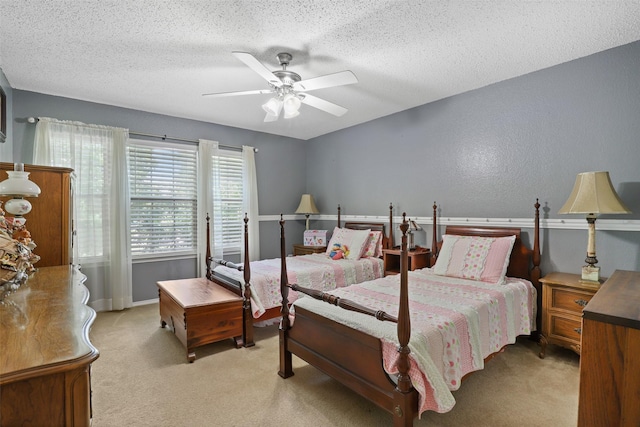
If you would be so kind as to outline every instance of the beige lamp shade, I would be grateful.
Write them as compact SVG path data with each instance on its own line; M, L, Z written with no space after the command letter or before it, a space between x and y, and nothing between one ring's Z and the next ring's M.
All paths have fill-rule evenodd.
M312 194L303 194L301 198L300 203L298 207L295 212L299 214L318 214L319 211L315 204Z
M299 214L305 214L306 218L306 230L309 230L309 218L310 214L318 214L319 212L316 206L313 198L311 194L303 194L301 197L300 203L298 207L295 212Z
M564 214L627 214L631 212L627 206L621 200L614 189L610 179L609 172L604 171L590 172L578 173L574 187L567 201L557 213Z

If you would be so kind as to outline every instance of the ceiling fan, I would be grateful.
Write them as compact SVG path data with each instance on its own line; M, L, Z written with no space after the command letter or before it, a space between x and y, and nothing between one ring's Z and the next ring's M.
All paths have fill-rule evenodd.
M278 120L281 111L284 110L283 117L287 119L297 117L302 103L337 116L341 116L347 112L346 108L309 94L307 92L320 89L356 83L359 81L351 71L345 71L304 80L296 73L286 69L292 59L292 55L288 53L280 53L276 56L283 70L271 71L267 68L252 55L248 53L235 51L231 53L267 81L270 89L263 89L244 91L202 94L203 96L222 97L273 93L275 96L261 106L267 112L264 121L269 122Z

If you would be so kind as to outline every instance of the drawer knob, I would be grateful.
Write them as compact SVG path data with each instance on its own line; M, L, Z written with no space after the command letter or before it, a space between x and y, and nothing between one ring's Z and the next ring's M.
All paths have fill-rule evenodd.
M587 305L588 301L582 299L578 299L573 301L575 302L575 303L583 307Z
M574 328L573 330L579 334L581 334L581 328Z

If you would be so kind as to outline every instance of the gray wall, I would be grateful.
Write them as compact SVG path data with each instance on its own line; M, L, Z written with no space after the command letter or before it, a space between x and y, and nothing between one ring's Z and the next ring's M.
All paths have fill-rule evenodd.
M260 215L293 214L302 192L312 192L322 214L335 215L335 207L341 203L344 215L369 215L387 218L389 202L394 202L396 216L405 211L411 216L431 217L431 205L435 200L440 207L440 216L460 218L532 218L535 199L540 198L543 218L578 220L577 216L560 216L556 213L570 193L577 173L592 170L609 170L615 187L634 214L616 218L640 220L640 41L631 44L392 115L305 142L228 127L23 91L13 90L14 160L30 163L34 126L24 123L27 116L43 116L130 128L136 131L182 137L214 139L229 145L251 144L260 150L257 156ZM543 272L562 271L579 273L586 254L587 231L561 228L542 229ZM640 231L597 231L597 254L604 277L617 269L640 270ZM134 265L134 301L156 298L155 281L181 277L195 269L195 263L188 260L175 263ZM263 259L278 256L278 222L264 221L260 223L261 253ZM289 243L301 242L304 221L287 221L287 234ZM333 229L335 221L312 220L311 228ZM417 243L430 242L430 230L417 236ZM526 230L525 239L531 241L530 230Z
M570 194L577 173L594 170L609 170L616 190L634 213L616 218L640 219L640 41L621 47L442 100L314 139L307 148L308 191L324 204L331 206L341 203L346 213L361 215L385 215L389 202L395 203L397 216L405 210L409 216L431 217L431 206L436 200L444 217L532 218L535 199L539 198L547 218L578 219L573 215L558 216L557 212ZM586 230L544 230L545 245L543 272L554 270L578 273L586 255ZM616 269L640 270L640 232L597 231L597 253L603 275L609 275Z

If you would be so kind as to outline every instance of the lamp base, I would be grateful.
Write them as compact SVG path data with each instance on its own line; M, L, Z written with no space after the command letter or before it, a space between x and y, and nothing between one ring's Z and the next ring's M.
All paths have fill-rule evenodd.
M593 265L584 265L582 269L581 281L589 283L600 283L600 267Z

